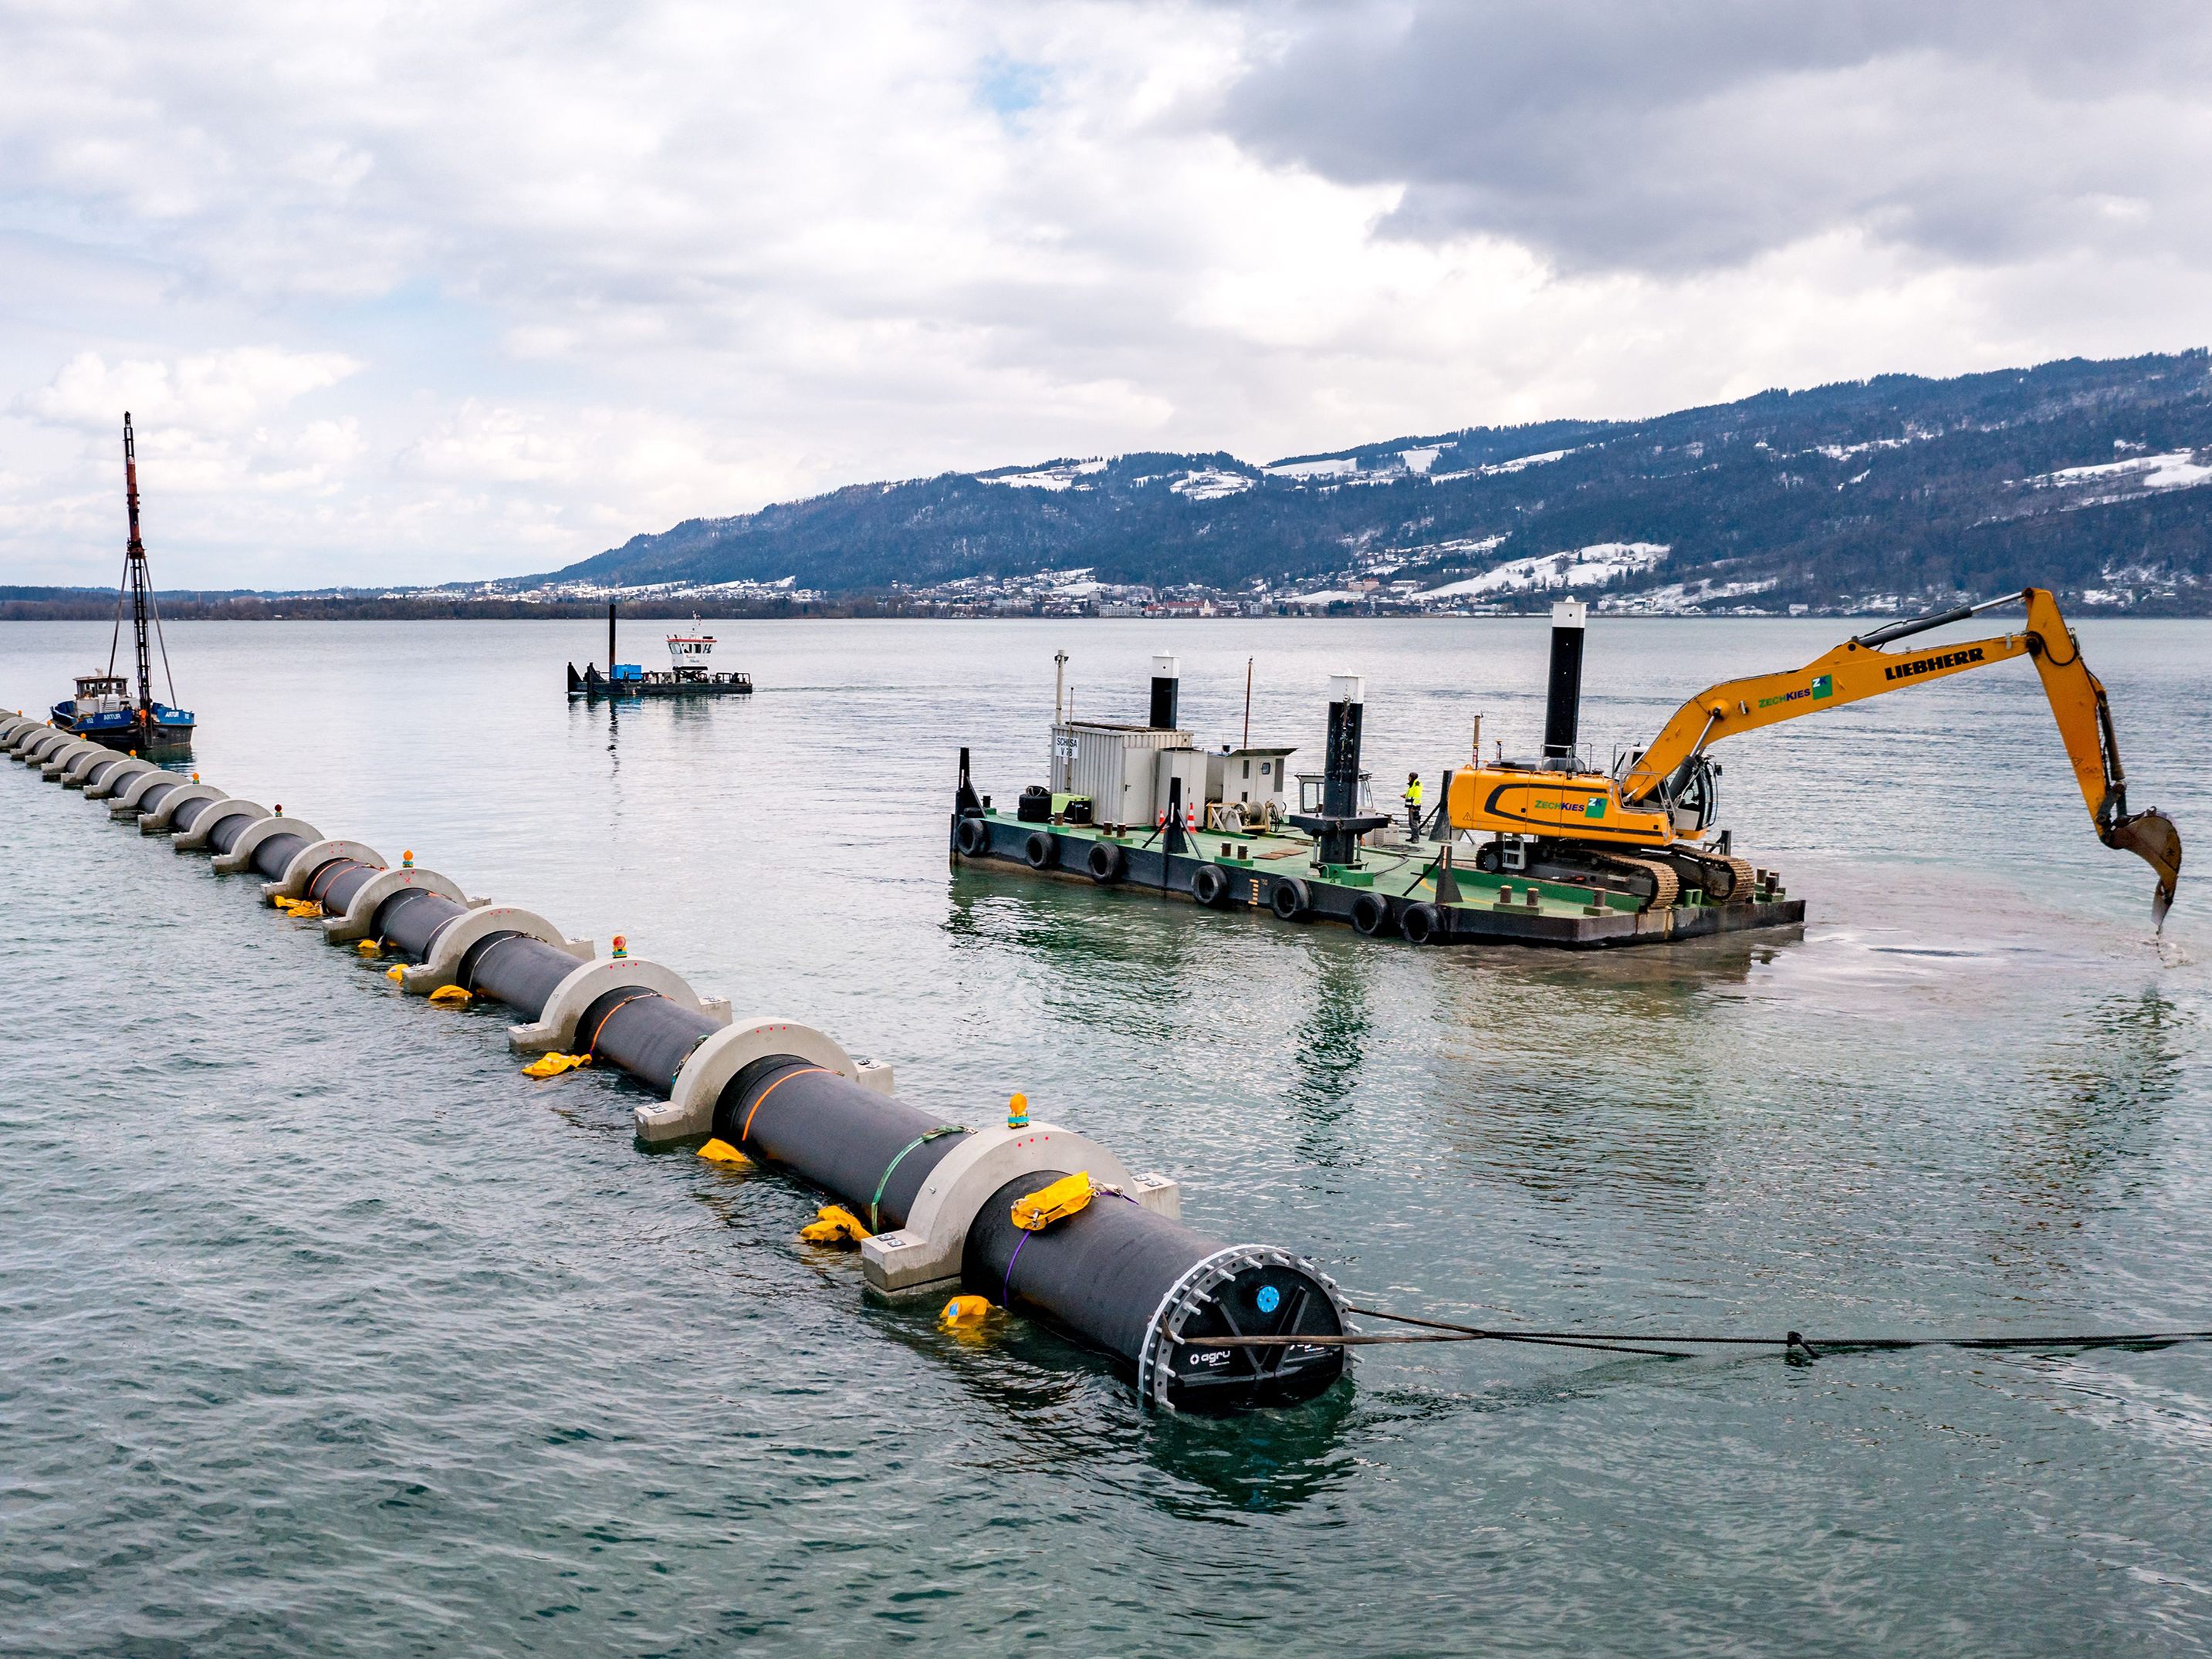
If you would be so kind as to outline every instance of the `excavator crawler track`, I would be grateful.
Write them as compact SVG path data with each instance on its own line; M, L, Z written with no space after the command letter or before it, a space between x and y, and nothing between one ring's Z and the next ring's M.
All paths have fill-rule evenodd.
M1690 863L1698 872L1698 883L1716 903L1748 902L1753 896L1757 874L1753 866L1744 859L1678 846L1668 849L1668 858Z
M1600 866L1615 871L1634 878L1640 878L1651 881L1654 890L1638 911L1639 925L1647 917L1664 918L1673 908L1679 897L1680 881L1672 865L1662 859L1636 857L1600 851L1586 847L1577 850Z

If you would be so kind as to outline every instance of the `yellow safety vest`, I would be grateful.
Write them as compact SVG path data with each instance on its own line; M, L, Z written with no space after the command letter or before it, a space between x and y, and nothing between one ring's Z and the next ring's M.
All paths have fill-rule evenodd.
M1405 790L1403 799L1407 804L1417 806L1423 803L1423 786L1418 780L1409 784Z

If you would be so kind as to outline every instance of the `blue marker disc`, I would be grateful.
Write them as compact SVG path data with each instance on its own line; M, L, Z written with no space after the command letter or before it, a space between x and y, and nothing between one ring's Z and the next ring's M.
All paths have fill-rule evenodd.
M1259 1310L1264 1314L1273 1314L1280 1304L1280 1293L1273 1285L1265 1285L1260 1290L1256 1299Z

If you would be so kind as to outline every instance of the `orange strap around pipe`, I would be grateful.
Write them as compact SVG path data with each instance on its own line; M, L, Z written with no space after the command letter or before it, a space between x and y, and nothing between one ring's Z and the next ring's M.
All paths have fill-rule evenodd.
M744 1122L740 1130L739 1138L741 1141L749 1139L750 1124L761 1103L785 1081L799 1075L811 1074L830 1074L830 1068L813 1066L787 1073L780 1078L758 1097L749 1109Z

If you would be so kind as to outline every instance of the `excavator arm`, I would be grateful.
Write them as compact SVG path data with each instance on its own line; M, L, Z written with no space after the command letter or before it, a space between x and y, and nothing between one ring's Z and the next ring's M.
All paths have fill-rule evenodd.
M2027 654L2034 659L2077 781L2100 841L2144 858L2159 877L2153 912L2160 925L2174 896L2181 860L2179 833L2170 819L2158 811L2128 812L2123 770L2105 689L2082 662L2078 643L2049 591L2031 587L2016 595L1889 625L1843 642L1802 669L1722 683L1688 700L1672 715L1650 747L1635 757L1619 783L1623 803L1634 805L1672 799L1705 750L1719 739ZM1983 610L2023 601L2028 612L2023 631L1918 652L1890 652L1879 647L1916 634L1968 619Z

